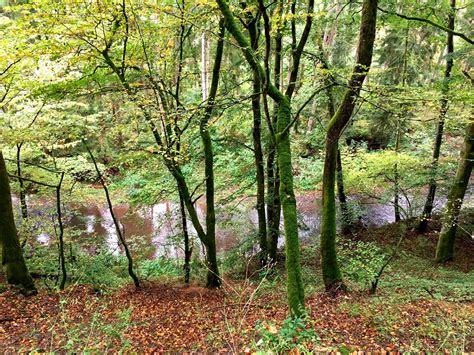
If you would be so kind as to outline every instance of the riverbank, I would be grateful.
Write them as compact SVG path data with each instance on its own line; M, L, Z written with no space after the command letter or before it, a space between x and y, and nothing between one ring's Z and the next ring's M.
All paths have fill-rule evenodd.
M36 282L41 288L38 296L26 298L14 289L3 288L0 297L2 308L0 323L0 351L64 351L69 349L96 351L213 351L238 352L284 348L298 337L289 331L292 325L284 322L287 316L283 269L273 275L265 272L247 274L235 264L234 269L227 269L222 290L212 291L203 288L196 279L191 286L182 286L181 277L168 275L144 282L142 289L136 290L129 285L103 292L97 288L75 283L59 293L43 287L40 280ZM376 267L372 260L367 260L363 268L351 256L350 250L364 251L366 259L374 256L371 250L387 255L392 252L399 226L394 224L376 228L358 230L340 245L346 281L352 291L331 297L323 292L316 246L304 246L303 251L303 274L306 286L308 318L303 321L305 331L297 333L308 337L299 340L307 349L323 351L474 351L473 334L474 294L472 289L474 250L470 237L461 233L458 238L455 261L445 266L437 266L432 261L439 224L435 219L426 235L418 235L411 229L406 230L407 243L403 243L397 256L382 275L376 294L368 295L369 267ZM461 228L472 231L473 213L464 214Z

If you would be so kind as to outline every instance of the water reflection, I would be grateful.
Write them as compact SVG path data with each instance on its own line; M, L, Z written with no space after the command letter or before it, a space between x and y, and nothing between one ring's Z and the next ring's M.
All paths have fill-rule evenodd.
M167 201L146 207L133 208L125 204L115 206L114 211L124 235L131 248L143 258L156 258L161 256L178 257L183 256L181 229L181 218L178 203ZM108 208L104 205L72 203L65 208L66 239L74 242L89 253L94 254L105 248L109 252L117 255L123 252L117 236L117 232ZM216 210L217 226L216 230L218 251L226 251L252 238L256 239L258 222L254 202L247 198L245 203L238 203L233 206L219 206ZM314 241L318 238L321 221L321 200L319 192L309 192L297 198L299 234L302 242ZM29 199L29 209L32 216L40 217L41 221L38 225L36 239L40 243L46 245L51 242L51 236L55 235L52 227L55 216L54 201L49 201L44 198L31 195ZM389 203L385 204L363 199L359 197L353 197L351 201L358 201L359 221L367 226L377 226L394 222L393 206ZM201 223L205 226L205 204L198 200L196 208ZM188 228L191 240L197 240L196 231L188 219ZM446 202L445 197L436 200L436 209L440 209ZM402 207L406 209L413 208L406 199L402 199ZM465 206L473 206L473 200L467 194ZM13 197L14 203L19 211L19 198ZM279 247L285 242L280 236ZM283 217L281 226L283 230Z

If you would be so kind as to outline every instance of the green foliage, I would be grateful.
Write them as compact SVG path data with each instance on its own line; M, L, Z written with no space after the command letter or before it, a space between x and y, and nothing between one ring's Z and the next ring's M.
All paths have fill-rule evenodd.
M57 158L57 163L63 170L69 174L77 181L92 183L96 182L98 178L93 163L89 162L84 156L80 155L76 155L76 156L64 158ZM98 162L98 166L102 174L107 173L104 165Z
M75 283L88 284L96 289L105 291L109 289L118 288L128 282L127 277L127 263L125 257L121 256L115 256L106 251L101 251L95 255L86 254L84 251L73 248L74 251L71 250L71 255L66 255L66 268L68 272L69 283ZM58 280L59 276L58 253L56 245L50 246L41 246L34 249L31 256L27 260L28 267L32 273L41 275L49 287L53 286L51 280Z
M317 185L322 181L322 179L324 164L322 160L318 157L309 157L311 158L301 159L300 161L299 168L301 172L300 172L295 180L295 183L298 188L302 190L314 190Z
M144 260L139 262L138 265L137 271L140 278L147 280L166 277L178 277L184 274L182 269L178 265L175 260L164 258L160 258L152 260Z
M360 288L365 288L370 287L371 283L376 277L381 268L387 260L388 256L384 250L372 242L354 241L347 239L339 239L339 249L338 258L340 265L344 265L342 269L344 277L352 282Z
M297 350L305 352L310 351L319 343L319 338L313 328L313 324L309 317L303 314L301 317L291 317L284 320L282 325L279 329L272 323L257 323L256 328L259 333L260 339L256 342L255 346L258 352L269 352L279 353Z

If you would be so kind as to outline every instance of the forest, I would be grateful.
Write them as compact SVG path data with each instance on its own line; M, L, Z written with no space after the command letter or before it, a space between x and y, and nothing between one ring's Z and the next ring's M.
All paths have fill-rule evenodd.
M474 3L466 0L63 0L0 0L0 353L35 352L163 352L282 353L431 352L474 353L474 190L471 177L474 161Z

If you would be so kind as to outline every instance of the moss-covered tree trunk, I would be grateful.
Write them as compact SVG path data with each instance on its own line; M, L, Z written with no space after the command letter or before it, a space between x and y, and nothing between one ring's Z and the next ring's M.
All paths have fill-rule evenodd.
M32 294L37 292L32 278L28 270L23 256L22 251L18 237L14 219L9 181L8 175L2 153L0 150L0 241L2 245L2 265L4 265L7 282L11 284L23 286L27 294Z
M256 171L257 199L256 207L258 220L258 237L260 248L260 260L262 265L266 263L268 251L266 214L265 209L265 178L261 131L261 99L262 87L259 74L257 70L253 70L253 88L252 99L253 127L252 134L253 138L254 158ZM252 49L256 50L258 47L259 32L257 24L260 16L253 16L249 14L248 28Z
M454 244L456 233L459 215L466 190L469 183L470 176L474 165L474 119L471 117L467 127L464 141L454 182L450 189L448 196L448 200L443 217L442 229L439 238L435 258L437 262L442 263L453 259L454 251Z
M280 181L280 189L279 191L284 223L285 241L285 261L287 273L287 286L288 298L291 312L295 314L300 314L304 308L304 288L301 273L300 250L298 231L296 200L293 185L293 176L289 130L286 130L291 121L291 115L290 100L285 97L279 102L279 106L277 120L277 152Z
M434 201L437 187L436 178L444 127L445 120L448 109L449 83L454 62L452 56L454 49L453 33L449 32L445 35L447 35L446 65L442 90L442 97L440 101L440 110L435 139L433 147L432 160L431 165L429 190L422 214L422 218L418 226L418 231L422 233L426 231L428 224L428 222L431 217L434 205ZM454 30L456 0L450 0L450 14L449 12L447 27L452 30Z
M323 210L321 232L321 259L323 278L325 286L327 290L334 290L343 286L342 277L337 261L336 246L336 215L335 190L338 144L339 137L350 119L354 109L356 100L371 64L376 27L377 0L364 0L363 4L356 64L351 78L348 84L348 88L338 109L329 122L326 139L326 152L323 176Z

